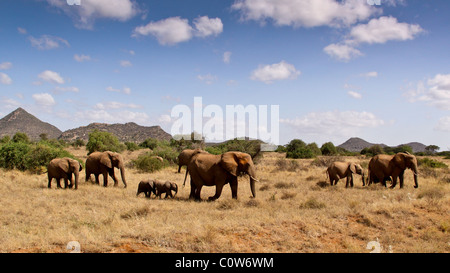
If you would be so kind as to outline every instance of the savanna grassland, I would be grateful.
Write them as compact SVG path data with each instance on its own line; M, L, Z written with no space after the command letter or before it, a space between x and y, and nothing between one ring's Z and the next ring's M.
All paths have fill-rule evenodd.
M56 189L56 183L52 182L52 189L48 189L46 174L37 175L16 171L0 171L0 252L69 252L66 248L69 241L79 241L82 252L290 252L300 253L321 252L371 252L366 248L369 241L379 241L383 252L450 252L450 169L420 167L419 188L413 189L413 176L410 170L405 171L405 188L387 189L377 185L363 188L360 176L355 176L355 188L346 189L344 179L332 188L326 180L326 165L334 159L358 162L367 168L369 157L320 157L316 159L286 159L283 153L266 153L255 161L258 170L257 197L252 199L247 176L239 178L238 200L232 200L229 186L225 187L221 197L215 202L197 202L188 200L190 186L183 187L184 172L176 173L177 167L173 166L151 174L139 172L132 168L127 168L128 187L124 189L121 180L118 187L112 187L111 179L107 188L84 181L84 169L81 176L78 190ZM179 191L175 199L148 199L143 196L135 197L139 181L147 178L174 181L179 185ZM144 150L123 153L127 163L139 156ZM85 161L87 152L82 148L78 149L71 148L70 152ZM214 187L203 187L202 198L206 199L214 193ZM434 158L450 166L450 159Z

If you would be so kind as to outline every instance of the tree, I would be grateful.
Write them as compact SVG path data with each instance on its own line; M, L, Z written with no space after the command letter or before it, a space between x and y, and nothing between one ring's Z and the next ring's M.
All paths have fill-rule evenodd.
M18 132L13 136L12 141L15 143L28 143L30 142L29 138L27 134L22 132Z
M121 144L116 136L108 132L104 132L96 130L93 130L89 135L89 139L86 148L88 150L88 154L90 154L96 151L100 151L101 152L105 151L122 152L126 147L125 145Z
M436 145L428 145L430 146L426 146L425 149L426 152L431 154L435 154L439 149L440 151L440 147Z
M321 147L321 151L322 155L335 155L337 154L337 150L335 146L332 142L325 142Z
M286 157L289 158L312 158L315 156L313 150L312 152L311 147L307 147L306 143L299 139L293 139L286 147L287 152Z

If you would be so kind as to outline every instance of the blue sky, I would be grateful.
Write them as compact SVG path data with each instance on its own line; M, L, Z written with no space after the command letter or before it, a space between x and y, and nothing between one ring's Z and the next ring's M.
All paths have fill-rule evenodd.
M402 0L382 0L379 6L368 5L366 0L282 0L211 0L193 1L81 0L81 5L68 5L66 0L1 0L0 5L0 115L4 116L18 107L22 107L39 118L65 130L95 122L117 123L134 122L144 126L159 125L169 133L176 118L170 116L173 106L183 104L192 107L195 97L201 96L204 105L218 105L224 109L226 105L279 105L280 125L280 145L296 138L319 144L329 141L339 145L351 137L360 137L370 142L394 145L415 141L441 146L441 150L449 150L450 122L450 2L445 0L414 1Z

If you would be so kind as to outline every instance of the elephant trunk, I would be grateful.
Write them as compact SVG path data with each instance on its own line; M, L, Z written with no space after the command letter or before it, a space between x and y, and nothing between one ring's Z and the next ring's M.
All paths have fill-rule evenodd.
M362 181L364 187L365 185L365 174L366 173L362 172Z
M414 164L412 168L412 170L414 174L414 181L415 185L414 188L418 188L419 184L418 186L418 169L417 164Z
M73 189L78 189L79 174L79 172L75 172L74 175L75 179L74 177L75 182L74 180L75 188Z
M175 193L173 197L175 197L178 191L178 185L176 184L174 184L174 189Z
M125 189L127 186L125 173L125 169L124 166L121 166L120 169L120 171L122 179L124 186Z
M256 173L254 169L254 167L250 167L252 168L249 168L248 173L250 177L250 186L252 194L254 198L256 197L255 182L259 181L254 177L256 177Z

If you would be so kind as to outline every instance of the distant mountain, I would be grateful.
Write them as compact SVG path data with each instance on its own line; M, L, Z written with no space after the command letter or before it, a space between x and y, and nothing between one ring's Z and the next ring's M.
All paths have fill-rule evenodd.
M65 131L61 134L60 139L67 141L73 141L77 139L81 139L88 142L89 134L90 132L96 130L108 132L113 134L118 137L119 141L124 142L131 142L140 143L149 138L154 138L160 140L169 140L173 137L166 132L159 126L153 126L149 127L141 126L135 123L131 122L129 123L119 124L92 123L87 126L85 126Z
M382 144L377 144L368 142L360 138L354 137L349 139L345 142L337 146L352 152L360 152L363 148L368 148L374 145L379 145L384 148L388 145ZM420 152L424 152L425 150L426 145L423 144L418 142L410 142L412 143L402 144L394 147L402 146L403 145L407 145L411 147L414 153Z
M42 121L30 114L22 108L18 108L0 120L0 137L7 136L13 137L17 132L21 132L26 133L31 140L39 140L41 134L46 134L48 139L57 139L61 134L63 132L56 127L48 123Z

